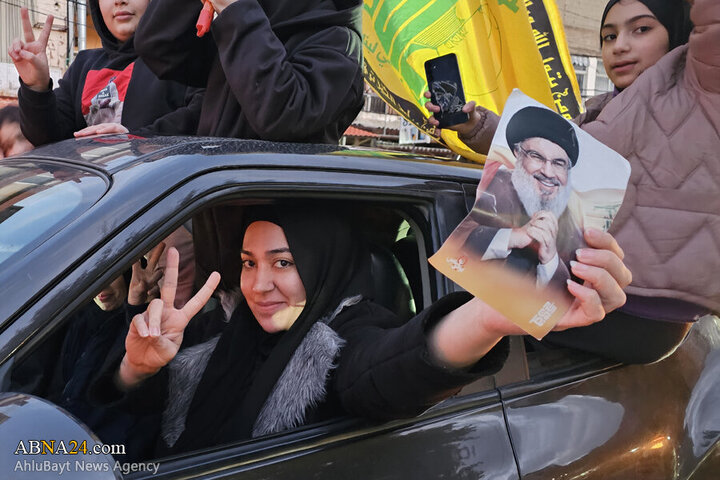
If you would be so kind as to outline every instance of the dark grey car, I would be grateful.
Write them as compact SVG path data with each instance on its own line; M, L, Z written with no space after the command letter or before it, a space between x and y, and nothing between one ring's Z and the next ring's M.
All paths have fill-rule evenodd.
M280 199L321 199L353 208L378 248L372 260L379 301L406 317L458 287L437 272L426 261L469 211L482 170L479 166L396 154L315 146L189 137L144 139L120 136L64 142L0 161L0 387L0 458L0 477L18 479L50 478L375 479L441 478L504 479L720 479L720 320L709 315L698 322L680 348L665 360L647 366L625 366L585 353L561 348L543 348L521 337L512 337L510 358L498 375L482 379L418 417L379 424L344 417L283 433L175 457L132 464L113 461L112 452L51 454L50 442L102 443L82 423L47 400L23 393L9 393L13 372L62 329L71 315L173 230L204 213ZM45 453L28 450L31 439L39 442Z

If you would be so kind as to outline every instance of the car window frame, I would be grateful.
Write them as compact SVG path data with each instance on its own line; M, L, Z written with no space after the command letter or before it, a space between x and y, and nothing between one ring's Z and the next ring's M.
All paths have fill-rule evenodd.
M57 162L28 159L13 159L1 162L0 166L8 168L23 168L30 171L35 170L41 170L48 175L56 172L50 172L50 167L54 166L64 169L68 174L72 170L84 175L88 179L92 179L100 182L95 186L87 185L82 191L84 197L90 193L95 194L90 198L83 198L84 201L76 205L63 216L60 220L43 231L41 236L33 238L0 263L3 269L8 269L21 258L27 255L89 209L107 193L109 186L109 179L101 172L96 170L73 165L61 164ZM36 190L30 196L20 199L24 201L48 191L45 184L35 186ZM50 188L54 188L64 184L72 185L76 179L69 179L58 182ZM13 184L37 176L32 175L13 180ZM18 200L14 200L12 205L16 205ZM15 260L11 263L6 263L10 260Z
M386 188L405 184L403 179L414 184L423 182L409 177L392 176L398 180L392 183L386 175L368 174L360 172L325 172L285 169L293 172L295 178L292 182L278 180L277 169L240 167L226 170L207 172L188 179L155 199L151 205L136 213L100 242L82 258L75 261L75 268L66 276L62 276L66 272L60 272L52 284L42 290L46 294L53 290L84 291L99 291L105 285L121 274L124 268L145 253L142 246L151 238L150 245L155 245L191 216L193 211L234 198L255 197L267 193L273 198L289 197L288 190L316 198L319 186L318 175L326 174L329 179L323 189L333 197L352 199L353 194L361 191L368 196L368 200L393 198L411 200L416 198L433 199L433 195L421 190L410 190L406 193L395 192L388 194ZM75 298L68 303L60 306L35 303L13 316L12 324L0 332L0 366L10 354L22 345L12 344L9 349L7 339L17 334L19 330L29 330L33 332L40 330L43 318L50 318L51 326L55 328L58 322L57 317L66 317L83 303L84 295L69 295ZM104 267L106 273L87 282L79 272L81 266L83 271L95 271L98 264ZM150 225L158 225L164 220L165 227L153 233L146 227L138 226L146 218ZM157 214L157 210L172 211L172 215ZM368 186L370 176L376 181L372 186ZM426 248L431 248L435 239L431 238ZM335 182L339 176L347 181L343 183ZM132 242L132 247L126 247L123 242ZM198 183L206 184L207 190L201 188ZM298 176L306 178L302 183ZM198 197L198 189L203 190Z
M418 211L424 206L429 232L424 233L420 250L427 256L440 245L455 226L443 217L465 215L462 211L450 216L439 204L447 203L443 196L448 193L462 204L462 192L456 182L446 181L437 194L418 187L424 180L398 176L398 182L410 187L403 191L388 190L388 177L375 174L342 172L346 182L342 186L329 180L335 175L329 171L326 183L318 182L318 172L306 172L308 177L305 183L296 178L291 182L277 180L259 184L248 181L248 169L232 169L228 179L228 172L208 172L188 180L133 217L122 230L105 239L102 246L82 260L82 264L93 264L104 256L112 258L103 268L104 272L82 288L85 294L78 296L56 311L42 326L38 335L18 347L27 352L58 328L62 321L89 299L89 292L97 290L120 273L146 250L160 241L199 210L232 200L243 199L297 197L304 195L314 198L321 196L351 199L361 193L368 202L381 200L395 205L410 204ZM369 426L359 420L335 419L325 424L313 425L256 440L247 440L238 444L213 447L227 454L229 447L242 456L253 455L275 445L285 445L288 441L306 443L319 435L337 439L348 438L347 425L354 425L353 436L362 436L371 431L378 433L444 415L446 411L460 408L464 405L480 406L500 402L497 392L492 389L469 397L452 399L432 409L421 417ZM453 290L453 284L425 263L423 282L424 295L438 296ZM25 316L39 318L42 314L42 309L31 307ZM215 186L197 195L200 182ZM118 247L130 238L134 238L130 246ZM261 177L267 175L266 169L255 169ZM65 277L56 288L62 288L62 283L73 281ZM199 452L189 452L193 459ZM3 370L14 362L3 364ZM113 256L112 250L122 252ZM155 228L162 222L164 228ZM188 200L178 202L178 198Z
M3 161L3 165L24 164L31 163L53 165L70 169L75 169L98 178L103 182L104 186L102 194L87 206L84 210L73 216L70 222L64 222L61 227L54 226L42 241L35 241L29 246L22 248L26 255L9 264L5 264L0 274L0 286L5 286L28 276L24 260L30 253L43 250L44 246L54 237L60 234L71 225L79 220L106 196L113 182L104 171L87 166L72 163L68 164L52 159L24 158L16 158ZM13 311L17 308L22 306L13 295L10 300L0 304L0 318L6 317L0 323L0 331L5 328L6 321L11 321L16 317L17 313L7 316L3 315ZM54 285L54 279L46 278L44 288L35 294L40 294ZM7 300L7 292L0 287L0 291Z

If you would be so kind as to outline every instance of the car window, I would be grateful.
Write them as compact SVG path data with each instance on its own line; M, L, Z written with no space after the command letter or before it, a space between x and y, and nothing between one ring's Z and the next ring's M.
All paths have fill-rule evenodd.
M11 260L14 256L21 256L32 249L79 215L100 198L105 190L105 182L101 177L83 170L43 163L8 163L0 166L0 265Z
M81 306L65 318L34 350L13 366L10 376L10 390L33 394L47 399L73 413L107 444L121 443L127 447L121 460L152 458L159 432L147 436L147 431L160 424L156 415L132 416L121 410L113 410L109 413L95 409L85 396L92 378L111 352L122 349L127 331L126 312L116 315L109 311L101 311L101 303L109 304L127 292L112 286L118 281L128 287L131 265L125 265L107 280L108 272L98 272L108 285L100 291L88 292ZM374 301L394 312L406 321L431 300L423 297L424 285L428 285L426 241L429 236L429 226L422 221L424 214L411 205L370 202L339 202L346 210L349 219L357 223L367 245L369 258L368 283ZM194 238L192 252L196 266L196 287L204 282L208 272L222 267L232 269L232 258L239 258L238 239L234 236L242 222L242 213L249 202L244 200L223 203L194 213L191 218L181 219L176 229L191 228ZM227 308L223 295L216 295L208 309L215 307ZM208 222L218 218L224 219L223 226L207 228ZM158 242L143 246L146 265L151 250ZM222 274L227 278L239 278L228 270ZM237 286L230 282L221 288L229 290ZM159 239L167 243L176 232ZM272 201L259 198L251 203ZM123 435L129 435L132 440L122 439ZM134 432L143 432L136 437Z

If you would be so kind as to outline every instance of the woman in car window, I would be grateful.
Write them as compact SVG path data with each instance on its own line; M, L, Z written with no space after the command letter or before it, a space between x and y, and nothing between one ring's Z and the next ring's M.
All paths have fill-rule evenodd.
M124 357L115 361L94 386L94 395L107 402L121 399L135 410L162 409L163 413L158 455L195 449L276 432L344 413L380 420L416 415L477 378L497 372L508 354L506 335L524 333L516 326L465 292L447 295L406 323L389 311L365 298L372 280L364 273L368 259L359 236L341 215L306 205L256 208L246 213L240 286L244 298L224 327L221 308L189 322L208 300L220 278L216 272L182 310L173 308L175 266L178 261L177 251L170 249L161 297L132 319ZM631 279L613 238L600 233L590 241L596 261L588 263L584 277L598 289L571 283L567 287L577 300L557 329L592 324L625 301L622 289Z

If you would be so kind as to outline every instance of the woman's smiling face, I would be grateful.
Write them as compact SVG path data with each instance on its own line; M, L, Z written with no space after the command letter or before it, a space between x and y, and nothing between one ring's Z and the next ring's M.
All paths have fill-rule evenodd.
M635 0L621 0L610 9L601 28L602 50L602 58L608 77L618 89L623 89L631 85L640 74L653 65L669 51L669 35L667 30L646 6L642 2Z
M241 279L241 290L255 318L266 332L273 333L288 330L298 318L305 305L306 293L282 228L273 223L265 221L256 221L249 225L244 236L241 255L242 264Z

